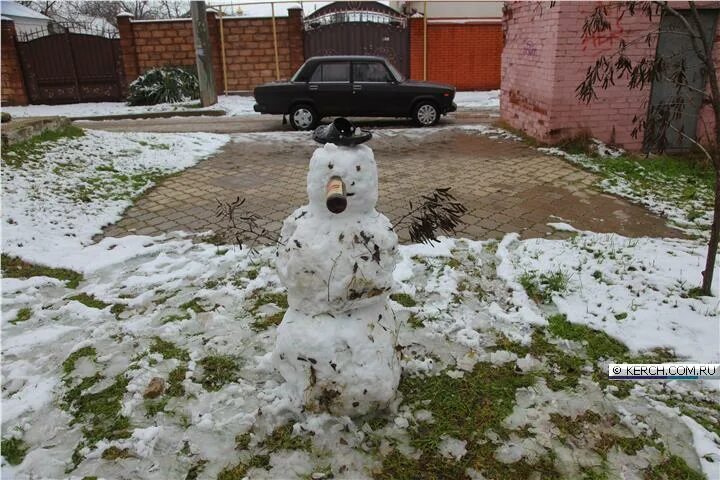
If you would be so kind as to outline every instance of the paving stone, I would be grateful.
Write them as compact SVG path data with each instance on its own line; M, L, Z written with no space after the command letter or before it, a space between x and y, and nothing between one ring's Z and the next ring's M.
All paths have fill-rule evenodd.
M377 130L375 138L369 144L374 150L379 169L380 189L378 209L394 221L408 212L408 200L416 204L420 196L440 187L452 187L451 191L470 210L458 235L477 239L500 238L507 232L522 232L523 237L558 235L545 223L563 220L577 228L604 232L615 232L628 236L645 236L682 237L681 233L667 226L664 220L627 201L601 193L593 186L598 177L557 157L544 155L523 143L492 139L471 133L430 130L421 138L390 137ZM258 140L251 150L247 142L231 142L218 154L179 174L166 179L135 202L118 223L105 229L104 235L155 234L177 230L200 232L224 229L223 223L215 218L216 200L233 201L236 197L247 198L242 211L259 215L263 225L278 234L284 218L307 201L306 184L307 164L315 148L313 143L284 145L274 140ZM400 229L400 241L409 241L406 229Z

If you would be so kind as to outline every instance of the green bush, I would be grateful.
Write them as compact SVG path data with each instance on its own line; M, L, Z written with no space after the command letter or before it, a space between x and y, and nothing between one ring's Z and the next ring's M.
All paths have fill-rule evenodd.
M199 85L197 77L194 72L182 67L163 67L149 70L132 82L129 87L128 104L132 106L141 105L153 105L163 103L176 103L199 98Z

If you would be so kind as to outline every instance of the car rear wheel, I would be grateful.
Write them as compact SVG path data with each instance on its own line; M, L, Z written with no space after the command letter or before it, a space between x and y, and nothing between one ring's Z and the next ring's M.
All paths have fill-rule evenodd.
M439 121L440 113L437 107L434 103L427 101L420 101L415 107L413 111L413 121L419 126L423 127L435 125Z
M309 105L301 104L293 107L290 112L290 122L292 127L296 130L311 130L315 128L319 121L318 113Z

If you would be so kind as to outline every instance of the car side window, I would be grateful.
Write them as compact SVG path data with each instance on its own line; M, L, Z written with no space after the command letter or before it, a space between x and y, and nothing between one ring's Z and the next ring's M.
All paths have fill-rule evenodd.
M310 82L350 82L350 66L349 62L330 62L328 63L322 63L318 65L310 78Z
M392 80L385 66L379 62L374 62L370 63L353 63L353 78L354 82L391 82Z

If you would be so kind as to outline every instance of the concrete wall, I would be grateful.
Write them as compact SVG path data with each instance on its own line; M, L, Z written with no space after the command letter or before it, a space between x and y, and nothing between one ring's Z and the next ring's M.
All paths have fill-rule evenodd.
M625 82L621 81L605 90L596 89L598 98L586 105L576 98L576 89L585 77L586 71L600 55L616 51L621 38L628 42L657 29L658 16L650 20L642 15L618 15L614 8L608 8L612 29L585 40L582 39L582 28L586 17L591 14L598 2L559 2L551 9L548 3L507 2L503 20L506 31L506 42L502 57L501 117L509 124L542 141L552 143L585 132L597 138L635 151L641 148L642 134L636 139L632 139L633 117L643 118L646 114L650 91L649 85L641 90L629 90ZM655 57L656 42L634 42L628 51L631 58ZM717 59L719 47L715 47L714 52Z

